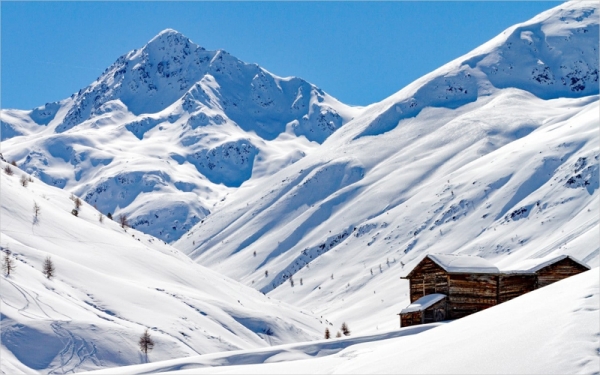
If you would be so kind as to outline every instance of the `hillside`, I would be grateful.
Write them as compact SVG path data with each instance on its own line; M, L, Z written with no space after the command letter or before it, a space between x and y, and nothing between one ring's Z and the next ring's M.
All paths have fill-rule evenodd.
M492 308L453 322L429 324L404 328L376 335L324 340L311 343L293 344L264 349L207 355L128 367L102 373L116 373L141 374L150 373L191 374L216 373L239 374L346 374L350 373L365 374L446 374L450 373L473 374L596 374L600 365L598 336L600 332L599 313L599 290L598 267L587 272L540 289Z
M23 169L51 185L59 187L80 196L106 214L127 214L134 228L169 242L177 239L214 210L214 206L247 181L269 175L302 158L361 110L341 103L313 85L299 78L276 76L257 65L244 63L223 50L207 51L178 32L169 29L163 31L145 45L122 56L94 82L66 99L30 110L1 110L2 151L6 160L16 160Z
M563 254L572 255L593 267L598 266L600 237L598 217L598 122L598 3L572 2L560 5L524 23L513 26L489 42L414 82L388 99L372 105L330 137L310 155L270 177L235 192L214 212L173 245L198 262L280 299L333 318L334 327L345 321L358 332L367 333L397 327L396 315L408 302L406 281L400 279L424 253L477 254L505 267L524 259Z
M0 202L0 245L3 251L9 249L16 268L9 276L0 276L2 321L0 369L2 373L64 373L141 363L145 361L137 345L139 337L148 328L157 345L149 355L150 361L232 350L251 349L320 338L322 329L321 319L265 296L258 292L194 263L177 250L155 238L132 229L123 229L118 223L103 216L87 203L83 203L75 217L71 212L75 204L64 190L48 186L34 177L25 187L21 185L21 177L26 174L12 166L14 174L9 176L3 170L8 164L1 161L0 184L2 191ZM50 256L55 268L55 276L48 279L42 272L45 258ZM35 203L40 207L36 218L33 208Z

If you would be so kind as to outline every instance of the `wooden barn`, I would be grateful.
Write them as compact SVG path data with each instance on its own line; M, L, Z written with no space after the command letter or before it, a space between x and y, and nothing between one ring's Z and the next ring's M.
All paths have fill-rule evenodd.
M506 269L501 270L489 261L477 256L438 254L428 254L405 276L400 278L409 280L410 300L411 304L399 313L401 327L444 320L457 319L506 301L565 278L589 270L588 266L572 257L564 255L552 258L528 259Z

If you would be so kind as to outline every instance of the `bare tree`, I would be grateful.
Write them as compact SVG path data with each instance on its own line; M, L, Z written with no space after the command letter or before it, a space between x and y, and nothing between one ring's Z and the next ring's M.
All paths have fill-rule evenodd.
M77 196L74 200L75 207L78 211L80 207L81 207L82 203L81 199L78 197Z
M99 213L98 218L99 222L102 223L103 223L103 217L102 213Z
M55 270L55 268L52 261L50 256L47 256L44 262L43 267L43 272L45 276L49 279L54 276Z
M326 339L330 339L331 337L331 336L330 332L328 328L325 329L324 338Z
M292 276L290 276L289 280L291 287L294 287L294 281Z
M34 215L37 218L39 215L41 211L41 207L34 201L33 209Z
M24 187L26 187L28 185L29 181L26 175L22 175L20 179L20 184Z
M343 321L341 328L342 333L346 336L350 336L351 333L346 323L344 322Z
M146 355L146 360L147 358L148 352L152 350L155 344L153 339L152 339L150 334L147 328L144 333L142 335L139 340L139 346L141 351Z
M126 215L124 214L120 214L118 220L119 218L119 223L123 229L129 226L128 220Z
M10 250L6 248L2 264L2 268L6 275L6 276L10 276L11 273L16 267L15 263L14 265L14 260L12 259Z
M335 337L338 338L340 338L342 336L340 332L339 331L337 332Z
M11 165L6 165L4 169L5 174L10 175L8 176L12 176L14 173L11 167L9 166Z
M12 165L16 167L18 167L17 162L14 160L13 160L9 163Z

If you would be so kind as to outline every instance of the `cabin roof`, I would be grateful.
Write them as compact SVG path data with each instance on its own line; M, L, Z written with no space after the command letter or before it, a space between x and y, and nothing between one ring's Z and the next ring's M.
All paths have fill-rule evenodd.
M413 273L426 258L428 258L439 266L445 271L450 274L454 273L489 274L498 274L500 271L496 266L487 260L478 256L445 254L427 254L404 276L400 277L406 279L410 279Z
M499 273L499 269L493 264L487 260L478 256L443 254L428 254L427 257L429 258L449 273Z
M514 264L503 268L501 273L512 274L531 274L536 272L548 266L567 258L584 267L590 269L588 265L568 255L562 255L558 256L549 256L541 258L530 259L526 259L518 262Z
M400 314L410 313L412 312L423 311L429 307L442 300L447 296L443 294L436 293L432 294L428 294L418 299L412 303L400 312Z

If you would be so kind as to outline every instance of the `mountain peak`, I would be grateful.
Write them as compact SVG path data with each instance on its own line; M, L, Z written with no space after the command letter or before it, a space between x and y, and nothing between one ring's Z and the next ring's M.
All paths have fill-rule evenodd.
M167 28L159 33L147 43L146 47L148 47L153 51L155 46L158 51L179 52L183 52L187 55L190 51L190 49L198 49L205 50L193 42L183 34L173 29Z

